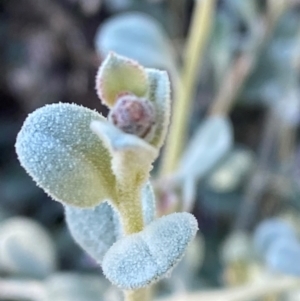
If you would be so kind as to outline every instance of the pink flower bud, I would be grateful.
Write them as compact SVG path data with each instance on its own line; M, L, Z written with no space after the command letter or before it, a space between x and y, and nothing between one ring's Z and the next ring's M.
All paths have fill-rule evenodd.
M115 105L111 110L108 117L111 122L117 127L126 133L131 134L138 136L142 138L148 138L151 133L155 123L155 110L153 104L145 98L138 98L137 96L130 94L122 94L118 99Z

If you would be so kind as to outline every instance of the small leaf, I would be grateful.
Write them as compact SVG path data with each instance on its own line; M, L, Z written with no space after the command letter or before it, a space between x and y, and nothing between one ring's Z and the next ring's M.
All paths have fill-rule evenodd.
M65 216L68 227L75 241L90 255L98 262L101 263L105 254L112 245L115 242L122 237L123 231L121 228L121 224L117 213L109 203L102 203L94 208L78 208L66 205L65 208ZM147 225L152 222L155 216L155 198L151 184L147 181L142 190L142 203L144 222Z
M90 129L90 124L91 120L105 120L102 116L96 112L73 104L53 104L40 108L28 116L17 138L16 149L21 164L38 185L44 189L52 198L63 203L81 207L92 207L104 200L110 199L114 197L115 179L111 170L111 158L108 151L94 133Z
M188 245L194 237L198 229L197 222L193 215L186 213L175 213L156 220L139 233L127 236L121 239L114 244L105 255L102 266L103 271L106 276L112 283L125 290L129 290L141 288L157 281L168 274L177 264L182 258Z
M69 230L75 240L86 252L99 262L101 263L104 255L114 242L120 238L121 234L121 226L116 214L111 206L107 203L102 203L94 208L78 208L71 206L65 206L65 215Z
M41 278L45 277L53 272L56 267L56 252L54 243L46 230L40 225L32 220L24 218L15 217L7 220L0 225L0 270L19 275Z
M175 69L175 58L171 43L160 23L149 15L138 12L129 12L115 15L102 23L97 32L95 38L95 46L97 51L101 57L105 57L110 51L112 51L138 61L141 65L152 68L164 69L170 71Z
M147 225L153 221L155 219L156 215L156 207L155 196L152 185L151 185L149 181L143 186L142 191L142 202L143 216L145 225Z
M165 71L161 71L153 69L145 69L148 75L149 83L149 90L148 94L146 98L154 104L156 111L155 131L153 139L148 142L159 149L162 145L166 136L170 119L171 106L170 93L171 95L170 87L170 83L168 75Z
M115 103L119 95L126 93L130 93L135 95L139 97L143 97L147 92L148 88L147 79L147 75L143 67L135 61L119 55L115 54L111 52L106 58L101 65L98 72L96 79L96 90L99 97L106 106L112 107Z
M201 124L192 138L181 159L178 174L179 179L190 177L197 179L201 178L213 168L224 155L228 152L232 145L233 134L232 131L232 126L227 118L219 116L212 116L207 119Z

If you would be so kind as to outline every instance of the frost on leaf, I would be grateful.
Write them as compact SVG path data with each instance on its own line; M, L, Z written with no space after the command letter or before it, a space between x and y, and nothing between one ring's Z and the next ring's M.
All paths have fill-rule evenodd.
M135 61L111 52L107 57L100 67L96 79L96 90L99 97L103 103L110 107L114 105L116 101L118 96L125 93L130 93L135 95L139 97L143 97L147 93L148 87L147 78L147 74L142 66Z
M156 220L139 233L131 235L121 239L114 244L105 255L102 266L103 271L106 276L112 283L125 290L132 290L141 288L157 281L168 274L182 258L188 245L194 237L198 229L197 222L193 215L186 213L175 213Z
M17 138L16 149L21 164L38 185L44 189L52 198L63 203L81 207L92 207L104 200L113 198L115 183L115 179L111 170L111 158L109 152L98 138L90 129L90 124L91 120L103 120L104 118L96 112L74 104L53 104L40 108L28 116Z

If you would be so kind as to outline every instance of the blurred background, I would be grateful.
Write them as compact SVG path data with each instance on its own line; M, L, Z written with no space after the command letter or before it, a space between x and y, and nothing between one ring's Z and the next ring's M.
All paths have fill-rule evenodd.
M187 47L193 38L190 28L201 34L205 31L207 36L196 56L190 105L186 106L186 139L183 143L183 154L180 163L182 174L188 174L197 169L195 176L197 184L192 190L192 197L177 183L175 188L162 191L157 184L157 202L161 215L175 210L190 210L197 217L201 233L172 277L159 283L155 289L157 297L208 289L232 288L257 282L261 279L272 279L275 272L300 277L300 170L299 128L300 114L299 82L300 60L300 0L219 0L214 2L208 20L198 22L202 17L196 11L196 4L204 6L207 0L3 0L0 3L0 249L0 300L38 300L34 288L28 291L22 286L23 280L46 284L50 300L78 301L101 300L118 301L119 295L101 275L101 269L72 239L65 224L62 206L48 197L31 179L19 164L14 148L16 137L27 115L45 104L64 102L80 104L99 111L106 116L107 111L95 94L95 75L102 60L111 50L139 61L144 66L167 70L172 81L174 104L181 81L181 72L189 62ZM300 289L293 290L289 287L281 292L260 297L252 300L300 300ZM153 177L159 183L158 173L160 161L154 170ZM8 244L6 239L12 235L14 239ZM16 286L10 279L20 280ZM221 116L222 120L215 121L215 116ZM205 166L199 171L195 166Z

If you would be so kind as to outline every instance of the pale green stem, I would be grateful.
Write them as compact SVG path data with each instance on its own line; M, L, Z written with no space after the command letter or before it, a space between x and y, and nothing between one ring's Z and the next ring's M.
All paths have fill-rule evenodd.
M140 187L129 186L123 185L119 185L118 190L118 202L116 205L121 217L124 233L126 235L128 235L142 231L144 227L142 211L141 202Z
M144 227L143 215L141 199L141 192L142 186L148 178L151 165L149 165L149 170L147 170L147 165L142 165L139 173L132 175L132 170L137 170L136 165L137 164L135 160L136 154L132 151L126 151L113 157L112 161L113 167L118 165L117 182L117 197L114 203L120 214L120 218L123 226L124 235L130 235L142 231ZM143 289L128 291L124 291L125 301L148 301L150 293L148 287ZM123 166L123 170L119 169Z
M124 291L125 299L127 301L146 301L150 300L150 293L151 295L149 288L144 288L142 289L141 289L133 291Z
M176 168L185 140L188 119L190 115L194 89L197 77L198 69L201 62L212 24L214 13L215 0L196 0L190 32L188 37L182 79L182 84L176 86L175 99L173 110L172 120L169 134L164 152L164 155L162 163L161 172L164 175L172 173Z
M112 159L112 164L113 170L116 170L117 183L116 192L117 196L113 203L118 209L123 226L124 234L128 235L142 231L144 227L142 206L141 199L141 193L142 187L149 177L149 172L152 167L149 162L149 166L146 164L140 164L139 159L136 159L137 155L135 151L126 150L115 154Z

